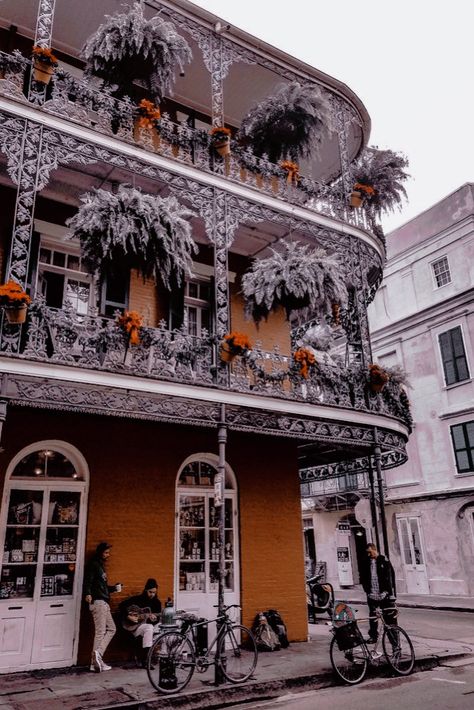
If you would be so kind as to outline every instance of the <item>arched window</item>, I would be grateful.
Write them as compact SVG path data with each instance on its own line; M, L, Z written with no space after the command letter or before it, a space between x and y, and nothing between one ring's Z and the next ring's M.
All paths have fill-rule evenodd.
M11 474L12 478L34 479L39 480L43 479L60 478L68 480L83 480L83 472L77 471L74 465L65 454L50 448L42 448L29 453L17 462Z

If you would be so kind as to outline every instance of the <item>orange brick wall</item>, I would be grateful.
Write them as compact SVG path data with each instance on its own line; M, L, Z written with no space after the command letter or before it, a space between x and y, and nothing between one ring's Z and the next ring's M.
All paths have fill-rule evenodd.
M155 283L152 279L144 279L136 270L132 270L130 277L129 306L130 310L136 311L142 315L144 325L155 327L162 316L157 299L157 291Z
M280 308L276 311L270 314L267 321L262 320L258 326L251 320L247 320L244 313L244 301L242 297L238 292L238 288L232 283L230 292L231 296L231 329L238 332L246 333L254 345L257 340L262 341L262 346L264 350L272 351L275 344L279 347L281 354L286 355L290 354L291 350L290 339L290 325L286 319L284 310Z
M149 575L158 578L160 599L173 596L175 513L175 486L178 469L186 457L201 451L217 453L217 432L209 430L112 418L45 412L27 409L11 409L8 413L2 440L5 450L0 456L0 484L9 461L23 446L44 439L58 439L74 444L84 456L90 468L90 479L86 550L89 555L102 539L114 544L108 570L110 584L120 580L125 586L122 595L114 595L113 608L125 597L140 591ZM239 490L241 554L241 595L244 623L250 624L256 612L269 607L278 609L287 623L291 640L306 640L307 632L301 518L295 442L288 440L229 432L227 459L236 474ZM82 610L79 663L87 663L90 648L91 623L87 609ZM123 654L115 640L109 658Z

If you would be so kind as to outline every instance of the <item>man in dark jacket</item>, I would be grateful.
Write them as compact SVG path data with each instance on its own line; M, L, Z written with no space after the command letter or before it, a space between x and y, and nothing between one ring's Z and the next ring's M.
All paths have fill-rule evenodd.
M162 607L161 602L157 596L157 591L158 585L155 579L149 578L145 584L143 592L139 595L132 596L121 603L119 607L122 619L122 626L136 637L142 637L142 654L141 661L143 667L146 667L146 660L149 649L152 645L153 639L153 625L158 622Z
M103 661L103 656L116 631L116 627L110 611L110 592L121 591L121 585L108 586L107 581L107 575L105 569L105 564L109 557L111 545L106 542L101 542L97 547L94 556L86 567L84 581L84 598L92 614L95 631L91 661L90 670L97 672L106 671L112 668Z
M367 602L369 609L369 616L373 616L377 608L381 609L386 623L394 623L395 617L395 612L391 611L386 611L387 608L395 606L396 600L395 573L389 560L379 553L375 545L371 543L367 545L367 552L368 560L361 572L361 583L367 595ZM378 627L377 618L372 618L369 623L369 642L376 642L378 635Z

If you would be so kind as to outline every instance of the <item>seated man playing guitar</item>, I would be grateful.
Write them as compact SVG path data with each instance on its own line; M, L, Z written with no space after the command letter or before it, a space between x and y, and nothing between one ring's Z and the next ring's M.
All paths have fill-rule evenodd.
M153 625L159 621L161 610L161 603L157 596L157 583L155 579L149 578L146 583L142 594L131 597L120 604L120 610L122 617L122 627L137 637L142 637L142 650L141 659L142 667L146 667L146 660L149 648L152 646L153 638Z

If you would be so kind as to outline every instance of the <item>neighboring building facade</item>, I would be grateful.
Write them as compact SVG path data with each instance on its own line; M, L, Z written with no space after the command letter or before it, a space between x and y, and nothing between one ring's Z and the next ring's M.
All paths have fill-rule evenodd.
M1 424L0 485L3 489L0 530L0 672L88 663L91 631L89 613L81 603L84 562L102 539L113 544L108 577L125 585L115 601L138 591L149 576L158 578L161 598L172 597L176 605L212 617L217 599L217 538L214 483L219 466L218 443L226 433L225 466L226 602L241 604L243 622L249 624L258 610L277 607L287 623L290 640L307 640L298 458L330 475L334 467L354 466L376 447L386 467L405 461L409 426L392 399L368 395L364 368L371 358L366 308L380 283L385 253L377 226L362 213L349 209L350 163L366 145L371 121L358 98L343 84L236 29L224 30L216 17L183 0L146 2L146 13L161 10L193 48L193 62L176 81L175 96L164 98L159 136L135 130L129 106L81 79L80 48L105 17L121 9L120 1L5 0L0 7L0 159L0 255L3 280L13 279L27 289L33 299L24 325L9 324L3 312L0 330ZM112 192L119 183L129 183L153 194L172 195L194 210L193 235L200 248L185 287L168 291L133 271L99 282L83 267L79 246L69 239L65 221L76 213L82 194L97 186ZM294 346L284 313L277 312L258 328L245 320L239 280L255 255L261 256L288 235L342 257L351 294L340 335L348 354L347 367L326 367L324 382L314 375L305 380L290 368ZM212 125L236 128L251 105L285 82L296 80L316 83L331 101L334 131L322 145L320 160L305 167L306 176L291 185L281 168L246 152L244 164L235 142L230 157L220 159L202 137ZM55 49L61 63L47 90L29 78L32 43ZM230 330L246 332L254 344L253 359L226 364L219 359L219 344ZM131 345L120 335L114 313L128 308L144 316L141 345ZM109 652L118 656L124 652L115 644Z
M370 317L374 358L384 366L401 365L407 372L411 387L408 391L414 422L414 430L408 446L409 462L386 474L388 501L387 513L392 561L396 570L398 590L413 593L459 595L474 594L474 226L474 186L468 183L387 236L387 260L383 282L371 306Z

